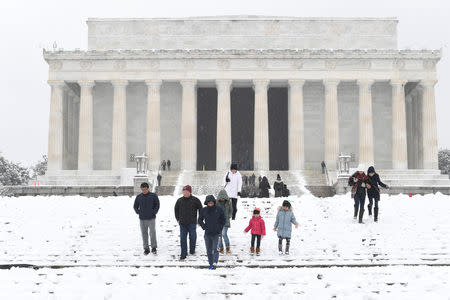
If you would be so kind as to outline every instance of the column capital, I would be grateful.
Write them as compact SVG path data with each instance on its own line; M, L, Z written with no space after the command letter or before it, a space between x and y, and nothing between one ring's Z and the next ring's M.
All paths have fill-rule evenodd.
M47 81L50 86L55 87L61 87L65 85L65 81L63 80L49 80Z
M419 84L424 87L432 87L439 81L435 79L422 79L424 80L420 80Z
M362 86L368 86L368 87L372 86L375 81L374 79L360 79L356 80L357 84L361 87Z
M81 87L89 87L91 88L95 86L95 81L93 80L81 80L77 82Z
M233 80L231 79L217 79L216 78L215 83L218 88L219 86L224 87L230 87L232 83Z
M392 79L391 78L390 83L393 86L402 85L402 86L406 84L409 81L405 79Z
M129 81L127 80L118 79L116 80L111 80L111 84L115 87L123 87L128 85Z
M263 87L267 88L268 84L269 86L270 80L268 79L253 79L252 81L255 87Z
M183 79L179 81L182 86L184 87L195 86L197 84L197 80L195 79Z
M323 84L327 87L337 87L339 85L340 81L340 79L328 78L330 79L325 79L323 80Z
M160 87L162 84L162 80L158 79L147 79L149 80L145 80L145 84L148 86Z
M290 79L289 78L288 83L291 88L295 87L302 88L306 81L305 79Z

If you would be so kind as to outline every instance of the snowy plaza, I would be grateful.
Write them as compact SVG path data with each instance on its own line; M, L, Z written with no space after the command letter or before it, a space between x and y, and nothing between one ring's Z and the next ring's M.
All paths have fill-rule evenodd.
M0 198L0 248L2 252L0 258L0 299L9 299L13 294L16 299L121 299L158 295L158 299L232 298L330 299L449 299L450 291L450 226L448 220L450 197L441 194L409 197L405 195L392 196L382 195L380 203L380 219L377 224L365 214L364 224L358 224L352 217L353 202L349 194L319 199L307 193L299 197L289 197L300 227L293 230L290 256L278 254L276 233L272 230L277 210L283 198L272 199L248 198L239 200L236 220L232 221L229 233L232 255L220 255L217 271L208 270L202 229L197 226L197 250L194 256L189 255L185 261L180 261L179 230L173 211L177 197L160 196L161 207L156 220L158 243L158 255L143 256L138 217L133 210L134 197L107 197L101 198L67 197L38 197ZM249 254L250 236L243 233L255 206L261 208L261 215L266 223L267 235L262 241L260 257ZM203 203L205 196L199 198Z

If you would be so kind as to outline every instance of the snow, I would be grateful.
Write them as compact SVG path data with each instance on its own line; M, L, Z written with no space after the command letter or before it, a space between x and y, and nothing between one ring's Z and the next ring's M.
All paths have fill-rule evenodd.
M277 209L285 198L255 199L251 198L239 199L237 220L232 222L229 232L232 248L232 255L220 255L219 268L214 271L206 270L207 262L202 230L198 227L197 254L179 262L179 228L174 218L173 207L177 197L167 196L160 197L161 209L157 217L158 255L143 256L138 219L132 208L134 198L124 197L87 198L83 197L40 197L0 198L0 265L5 267L29 264L37 268L16 268L0 270L0 299L22 298L117 299L154 295L164 298L251 297L270 298L277 294L288 299L301 297L310 298L386 299L415 298L449 299L450 291L450 224L448 220L450 209L450 197L441 194L409 197L405 195L392 196L381 195L379 223L375 223L365 214L365 224L358 224L353 219L353 201L348 194L322 199L306 194L299 197L289 197L300 225L299 229L294 228L289 256L278 256L276 233L272 230ZM262 241L261 256L256 257L249 254L250 235L243 233L255 206L261 208L268 235Z

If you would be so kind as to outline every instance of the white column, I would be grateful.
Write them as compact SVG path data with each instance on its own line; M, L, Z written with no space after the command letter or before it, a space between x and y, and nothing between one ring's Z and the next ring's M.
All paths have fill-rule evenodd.
M70 89L69 89L67 101L68 108L67 121L68 130L67 131L67 136L68 154L69 164L68 162L69 169L73 169L74 168L74 164L73 162L75 158L74 155L75 151L74 147L75 147L74 139L75 131L74 125L75 111L75 102L74 104L75 98L75 93Z
M80 94L79 128L78 149L78 170L83 171L89 171L93 169L93 99L92 90L96 82L87 80L85 81L80 81L79 84L81 89Z
M335 170L336 168L339 151L339 127L338 110L337 91L337 87L340 81L336 79L324 79L325 93L325 152L325 156L324 160L329 170Z
M127 112L126 105L126 89L128 84L128 80L115 80L111 82L114 88L113 116L112 131L112 153L111 170L118 174L122 168L126 168L127 164L127 120L126 116Z
M58 81L47 81L51 87L51 97L50 106L49 125L48 148L48 170L49 172L62 170L63 150L63 109L64 81Z
M267 89L270 81L265 79L260 79L256 80L253 80L255 91L255 104L254 127L254 170L269 170L269 137L268 114L268 102Z
M146 80L147 88L148 91L147 96L147 128L146 151L149 161L149 168L152 170L158 170L161 162L161 155L160 114L160 89L162 84L162 80Z
M181 156L181 170L196 170L197 146L197 122L196 99L196 80L181 80L180 82L182 86L182 109L181 132L182 143Z
M232 159L232 150L231 127L231 98L230 96L232 80L216 80L216 83L218 95L217 118L217 138L216 161L216 170L228 170Z
M422 113L422 131L423 139L422 137L423 147L423 169L438 169L438 152L437 133L436 118L435 97L435 93L434 86L438 80L423 80L419 83L423 86Z
M365 169L369 167L374 165L373 123L372 108L372 96L371 89L375 80L363 79L357 81L359 88L359 165Z
M392 165L393 169L408 169L407 150L406 112L405 105L405 96L404 87L407 81L400 79L391 79L392 91Z
M304 123L303 100L303 87L306 80L300 79L288 80L290 88L289 103L288 107L289 113L288 119L289 133L289 170L299 170L304 169Z

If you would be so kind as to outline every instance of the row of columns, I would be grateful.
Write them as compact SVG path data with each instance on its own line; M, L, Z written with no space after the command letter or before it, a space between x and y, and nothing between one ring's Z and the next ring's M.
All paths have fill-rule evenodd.
M181 152L181 169L196 170L197 145L196 80L181 80L182 89ZM305 168L304 145L304 127L303 94L304 79L288 80L290 89L289 104L289 163L292 170ZM254 165L256 170L269 170L268 91L270 80L253 80L255 90L254 143ZM78 170L89 171L93 169L93 98L92 91L95 81L79 81L80 89L78 156ZM392 90L392 163L394 169L407 169L407 144L405 99L404 86L407 80L391 80ZM114 91L112 142L112 170L118 172L127 165L126 89L128 80L112 80ZM232 80L216 80L218 95L217 128L217 170L227 169L232 159L231 136L231 90ZM48 170L62 170L63 136L63 109L64 81L48 81L52 88L50 108ZM362 79L357 81L359 88L359 162L366 166L374 164L373 118L371 88L374 80ZM325 89L325 151L324 160L330 169L334 169L339 151L339 126L337 88L340 81L336 79L325 79L324 83ZM421 81L424 90L422 104L423 146L424 169L437 169L437 143L434 80ZM161 159L160 110L160 96L161 80L147 80L148 93L147 104L147 121L146 152L150 159L149 166L153 169L158 168Z

